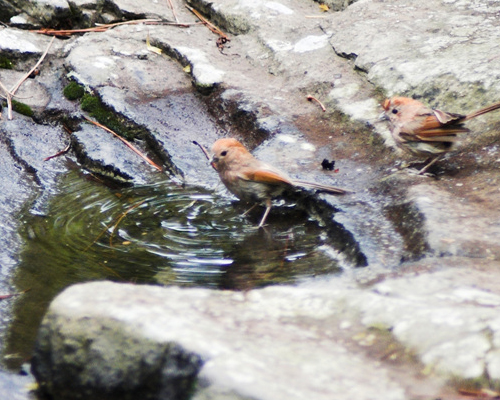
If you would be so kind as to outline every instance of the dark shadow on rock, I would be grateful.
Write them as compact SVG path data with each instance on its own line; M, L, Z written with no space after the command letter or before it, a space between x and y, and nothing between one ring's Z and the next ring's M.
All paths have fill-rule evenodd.
M402 202L390 205L385 208L388 219L391 220L397 231L403 239L403 253L401 261L415 261L424 257L430 250L426 238L426 234L423 230L424 226L423 216L411 202Z

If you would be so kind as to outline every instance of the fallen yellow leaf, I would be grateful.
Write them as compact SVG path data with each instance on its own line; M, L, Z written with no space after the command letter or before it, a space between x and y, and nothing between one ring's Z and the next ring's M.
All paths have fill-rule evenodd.
M147 50L148 49L150 51L160 55L162 54L162 50L160 48L150 45L149 34L149 32L146 39Z

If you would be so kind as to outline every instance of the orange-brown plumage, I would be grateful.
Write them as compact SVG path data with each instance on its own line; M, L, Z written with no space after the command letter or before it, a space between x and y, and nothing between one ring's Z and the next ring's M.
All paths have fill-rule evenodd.
M424 172L445 153L451 150L459 139L458 134L470 132L463 124L468 120L500 108L500 102L467 115L450 113L428 107L416 100L404 97L394 97L384 101L382 105L384 109L386 118L390 120L390 128L392 136L399 147L417 156L431 158L431 160L419 173Z
M300 187L314 189L333 194L344 194L348 191L336 187L298 180L294 180L273 166L257 159L238 141L232 138L218 139L212 147L212 155L211 164L218 173L222 181L229 191L243 201L257 203L265 203L266 210L258 227L262 227L271 208L271 200L279 195L288 187Z

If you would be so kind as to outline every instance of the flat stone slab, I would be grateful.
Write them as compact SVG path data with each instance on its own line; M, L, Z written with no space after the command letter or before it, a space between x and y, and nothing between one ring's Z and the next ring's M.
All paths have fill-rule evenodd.
M205 289L186 289L128 285L101 282L74 286L67 290L53 302L41 328L33 366L36 376L56 397L61 398L67 385L88 398L102 390L110 375L121 378L122 384L139 371L149 353L144 343L175 344L185 355L198 354L204 362L199 377L211 392L228 389L242 398L269 399L331 399L333 392L346 398L371 399L374 391L385 399L404 399L403 388L388 379L386 370L377 367L377 363L362 356L349 353L343 345L330 338L327 332L317 331L318 322L332 321L339 308L334 299L322 299L323 295L293 288L274 288L245 294L237 292L216 292ZM118 332L126 336L127 350L119 348L124 342L113 338ZM81 369L78 375L67 374L63 371ZM365 377L362 385L357 378L360 374Z
M232 398L277 399L302 399L306 398L407 399L411 390L411 379L397 380L390 362L383 361L390 355L402 361L397 370L430 373L423 387L435 396L437 376L480 379L486 374L492 380L500 380L499 356L500 338L500 292L494 284L488 283L491 273L476 271L471 281L465 260L463 268L447 268L416 276L411 273L375 284L370 290L362 289L343 279L320 280L297 286L270 287L245 293L202 289L165 288L104 282L75 285L66 290L53 301L40 329L32 368L42 387L58 398L66 398L65 388L70 387L87 399L105 388L113 399L114 392L107 382L113 377L113 385L127 387L129 376L139 376L141 367L151 355L151 348L174 346L177 350L175 360L184 359L198 374L198 387L194 399L208 399L215 394L234 393ZM397 342L411 349L417 361L407 361L394 347ZM81 371L71 375L68 370ZM372 357L377 352L385 356Z

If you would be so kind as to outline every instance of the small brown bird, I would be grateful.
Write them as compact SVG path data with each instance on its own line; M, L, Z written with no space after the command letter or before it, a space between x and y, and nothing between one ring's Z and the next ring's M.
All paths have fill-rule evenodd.
M470 132L462 123L500 108L500 102L467 115L456 114L430 108L416 100L404 97L394 97L384 101L383 106L386 118L390 120L390 128L392 136L398 146L416 156L429 158L428 163L420 170L419 174L426 172L442 155L451 150L459 140L457 134Z
M253 157L240 142L232 138L218 139L212 147L212 156L210 163L219 174L220 178L229 191L241 200L248 202L265 203L266 209L260 222L259 227L264 225L272 205L272 199L280 195L286 188L299 187L312 189L333 194L345 194L349 191L335 187L293 179L274 167Z

